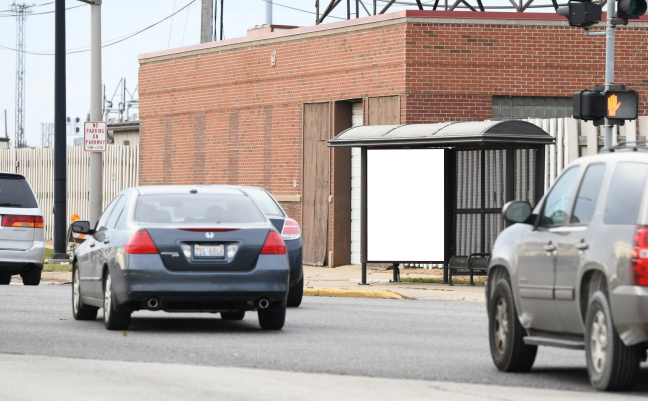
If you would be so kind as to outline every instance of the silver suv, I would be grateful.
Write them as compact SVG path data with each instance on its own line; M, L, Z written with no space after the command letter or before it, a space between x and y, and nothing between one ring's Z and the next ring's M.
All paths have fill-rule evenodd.
M0 285L6 285L10 283L12 275L21 275L24 285L36 285L40 283L45 248L44 241L44 227L42 213L32 189L24 176L18 174L0 173Z
M578 159L566 168L549 191L532 211L529 203L521 201L508 202L503 209L503 218L513 224L501 233L494 244L486 288L490 346L493 361L500 371L517 372L530 370L534 362L538 346L543 345L585 350L588 374L592 385L598 390L626 390L632 388L638 377L641 361L645 361L648 342L648 190L648 148L618 147L612 151Z

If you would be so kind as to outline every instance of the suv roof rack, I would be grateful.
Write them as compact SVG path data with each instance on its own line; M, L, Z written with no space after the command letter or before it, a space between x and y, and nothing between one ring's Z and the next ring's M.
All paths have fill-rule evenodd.
M608 149L601 149L600 153L612 153L616 151L622 151L620 150L631 151L648 151L647 143L648 145L648 140L637 140L639 141L621 142L614 146ZM645 146L639 146L639 144L643 144Z

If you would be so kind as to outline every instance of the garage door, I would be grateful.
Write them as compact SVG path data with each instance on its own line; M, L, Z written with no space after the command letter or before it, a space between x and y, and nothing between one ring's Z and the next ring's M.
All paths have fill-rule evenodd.
M360 253L360 221L361 205L360 201L361 185L360 148L352 148L351 171L351 264L361 264ZM352 128L363 124L363 103L352 103Z

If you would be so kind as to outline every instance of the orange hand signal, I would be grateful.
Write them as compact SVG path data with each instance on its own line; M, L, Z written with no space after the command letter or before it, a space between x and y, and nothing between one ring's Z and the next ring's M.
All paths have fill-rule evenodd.
M618 98L617 95L611 95L608 99L608 116L614 117L615 116L617 111L620 107L622 102L618 102Z

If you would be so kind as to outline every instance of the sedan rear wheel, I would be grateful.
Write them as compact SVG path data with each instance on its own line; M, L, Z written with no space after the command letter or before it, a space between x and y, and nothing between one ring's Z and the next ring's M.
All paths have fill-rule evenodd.
M104 324L107 330L127 330L130 324L131 316L130 312L120 312L115 310L115 306L112 282L110 272L107 270L104 283Z
M9 274L0 274L0 285L9 285L11 280L11 275Z
M287 302L288 307L296 307L300 306L303 297L304 279L302 274L302 277L298 283L293 286L289 288L289 292Z
M80 284L80 278L78 268L75 263L73 267L73 286L72 296L73 316L75 320L95 320L98 312L98 308L89 306L83 304L82 300L82 296Z
M281 330L284 325L285 321L286 311L286 302L281 302L283 303L270 305L268 308L258 310L258 317L260 326L264 330Z

